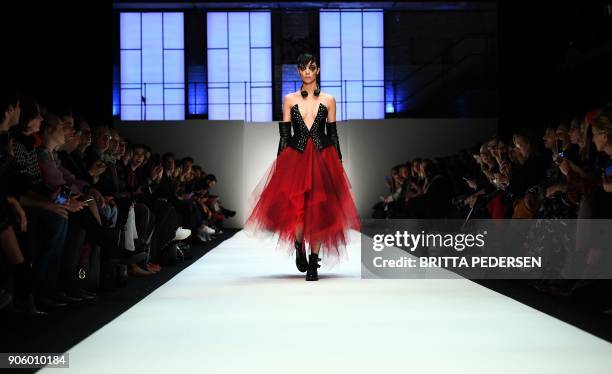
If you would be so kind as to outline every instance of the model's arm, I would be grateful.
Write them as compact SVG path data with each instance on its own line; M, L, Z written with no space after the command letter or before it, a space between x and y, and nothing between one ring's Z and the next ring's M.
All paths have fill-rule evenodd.
M286 95L283 100L283 117L281 122L279 122L279 128L280 138L277 156L287 147L289 140L291 136L291 118L290 111L291 107L289 95Z
M340 160L342 160L342 155L340 149L339 142L339 138L337 133L336 122L336 102L334 97L331 97L328 107L328 113L326 126L326 130L327 134L336 148Z

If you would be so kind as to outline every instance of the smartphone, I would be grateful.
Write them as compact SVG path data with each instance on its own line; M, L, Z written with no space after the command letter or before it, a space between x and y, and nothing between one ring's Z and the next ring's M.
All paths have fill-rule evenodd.
M558 157L562 158L566 158L567 157L567 153L564 151L562 151L558 153Z
M612 176L612 166L609 166L605 168L604 174L606 178L611 178Z
M556 140L556 147L557 153L561 153L563 145L563 142L560 140Z
M65 204L69 199L72 193L70 186L70 185L66 184L61 187L61 188L55 199L55 203L59 205Z

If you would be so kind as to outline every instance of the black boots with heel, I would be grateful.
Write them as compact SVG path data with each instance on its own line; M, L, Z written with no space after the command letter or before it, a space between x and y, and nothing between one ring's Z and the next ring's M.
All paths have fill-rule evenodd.
M296 265L299 271L302 272L306 272L308 268L308 262L306 256L306 252L305 250L303 241L301 242L295 241L296 255Z
M318 256L318 254L311 253L309 257L306 277L306 281L318 281L318 274L317 269L320 268L320 264L318 263L320 260Z

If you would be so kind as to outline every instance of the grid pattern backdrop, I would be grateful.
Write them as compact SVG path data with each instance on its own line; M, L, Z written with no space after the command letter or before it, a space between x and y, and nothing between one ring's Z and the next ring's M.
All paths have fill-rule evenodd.
M208 118L216 120L235 119L242 119L250 121L272 121L272 67L271 44L271 17L270 12L262 12L207 12L207 19L208 99Z
M272 31L271 12L267 11L202 12L206 22L205 34L206 46L194 52L205 54L206 68L198 76L205 79L201 82L190 82L187 94L185 88L185 37L184 12L120 12L120 64L119 81L113 93L113 114L124 120L182 120L187 115L203 115L212 120L273 121L272 58ZM376 119L385 117L384 62L384 19L382 10L363 9L337 10L319 10L321 81L321 89L335 96L337 103L337 120L360 119ZM294 65L288 64L282 68L283 94L299 89L299 78Z
M320 21L321 88L335 97L338 104L337 113L337 120L358 119L376 119L385 117L384 96L384 43L383 10L320 10Z
M122 120L181 120L185 118L184 51L184 29L182 12L129 12L120 14L120 112Z

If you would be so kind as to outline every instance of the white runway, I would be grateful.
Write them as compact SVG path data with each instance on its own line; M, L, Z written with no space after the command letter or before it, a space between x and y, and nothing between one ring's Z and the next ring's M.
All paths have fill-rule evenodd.
M426 280L360 280L359 233L353 231L349 262L327 271L322 267L320 282L305 282L291 259L273 249L274 243L254 240L239 232L103 328L69 350L70 369L61 369L78 373L289 373L375 373L487 373L612 373L612 344L504 296L464 279Z

